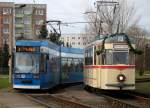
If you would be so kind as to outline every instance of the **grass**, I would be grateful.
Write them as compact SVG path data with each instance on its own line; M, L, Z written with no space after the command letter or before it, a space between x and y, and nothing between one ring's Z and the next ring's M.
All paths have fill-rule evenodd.
M143 93L141 94L149 95L150 97L150 82L146 82L142 83L136 83L136 92Z
M9 83L9 80L8 75L0 75L0 89L7 88L8 88L12 85Z
M136 71L136 79L145 78L150 78L150 71L146 71L145 70L144 75L140 76L138 71Z
M142 94L150 96L150 82L144 82L142 83L136 83L136 90L135 91ZM145 71L143 75L141 76L140 77L139 72L136 72L136 79L145 78L150 78L150 71Z

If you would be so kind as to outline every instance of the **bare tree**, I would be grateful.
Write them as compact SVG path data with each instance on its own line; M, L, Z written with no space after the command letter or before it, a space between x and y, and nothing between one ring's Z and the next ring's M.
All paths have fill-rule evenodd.
M148 55L149 51L146 51L149 49L148 44L147 40L148 42L147 36L149 36L149 33L144 29L135 24L131 26L130 26L127 31L127 34L134 37L136 40L135 39L136 45L137 48L142 50L143 52L143 54L141 55L136 56L135 62L136 66L136 68L141 76L142 75L143 75L146 68L150 66L146 65L147 63L147 58L150 58L150 55Z
M127 2L127 0L120 0L112 1L100 0L102 1L97 1L96 4L97 12L95 13L88 14L86 19L91 22L95 21L95 23L89 23L88 27L86 29L87 31L92 33L93 34L100 34L105 33L109 34L120 33L125 33L127 29L131 23L133 17L135 12L135 9L133 5L129 5ZM93 11L91 8L90 11Z

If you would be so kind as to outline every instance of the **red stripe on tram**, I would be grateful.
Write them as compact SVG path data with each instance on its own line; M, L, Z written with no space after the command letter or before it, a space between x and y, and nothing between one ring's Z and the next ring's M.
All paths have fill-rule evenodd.
M103 66L84 66L85 69L94 68L108 69L115 69L122 70L130 68L135 68L135 65L131 65L123 66L109 65L110 66L106 65L108 66L105 65Z

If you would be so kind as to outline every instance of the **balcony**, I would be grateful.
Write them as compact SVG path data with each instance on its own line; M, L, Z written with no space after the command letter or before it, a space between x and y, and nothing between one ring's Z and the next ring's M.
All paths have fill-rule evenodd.
M16 24L15 27L18 28L23 28L23 24Z
M20 18L24 17L24 14L17 14L14 16Z

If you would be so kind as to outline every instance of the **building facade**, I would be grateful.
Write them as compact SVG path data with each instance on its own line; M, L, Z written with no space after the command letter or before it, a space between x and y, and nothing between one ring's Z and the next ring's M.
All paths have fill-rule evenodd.
M15 4L15 36L17 40L17 38L30 39L34 39L38 38L40 29L41 29L41 25L42 25L45 20L46 22L46 4Z
M14 6L15 6L13 2L1 2L0 5L0 49L3 50L4 44L10 45L9 46L9 53L11 53L13 43L12 39L13 41L14 31Z
M35 39L39 37L39 33L41 28L41 25L44 23L42 22L47 20L46 19L47 5L45 4L16 4L13 2L0 2L0 50L4 50L3 49L5 42L8 46L9 44L9 53L11 54L15 41L15 40L20 38L27 39Z
M88 44L96 38L92 35L88 34L63 34L60 38L60 39L64 44L64 46L67 46L77 48L83 48Z

